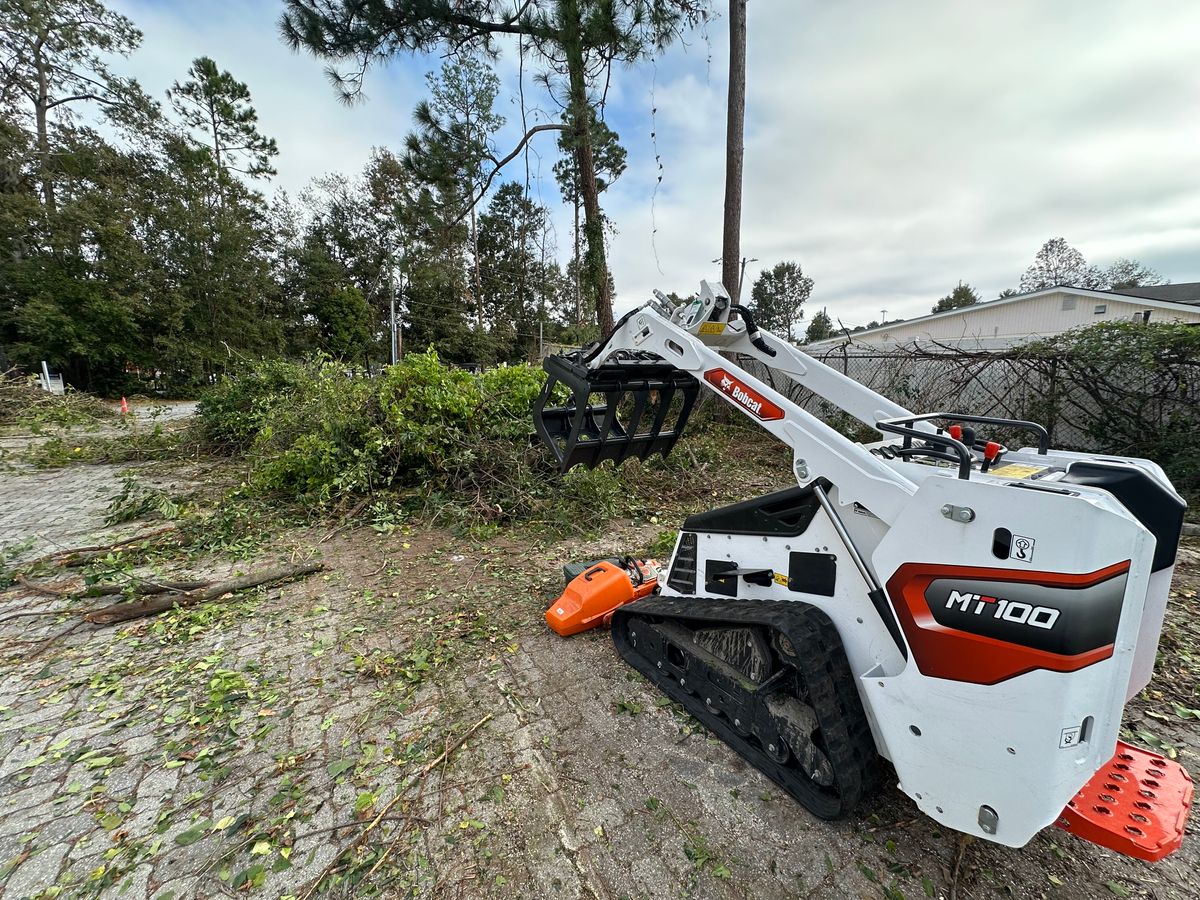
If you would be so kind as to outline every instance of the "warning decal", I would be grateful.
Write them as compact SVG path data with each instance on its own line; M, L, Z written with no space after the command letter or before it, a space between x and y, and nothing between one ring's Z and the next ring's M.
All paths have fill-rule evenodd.
M997 475L1003 477L1021 479L1030 479L1045 471L1050 467L1044 466L1018 464L1014 463L1001 466L990 470L989 474Z

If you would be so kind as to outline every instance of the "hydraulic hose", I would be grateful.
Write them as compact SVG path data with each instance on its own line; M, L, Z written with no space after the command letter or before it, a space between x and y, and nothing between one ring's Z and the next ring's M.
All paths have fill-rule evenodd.
M773 357L777 355L776 351L768 345L762 337L752 314L746 307L739 304L731 305L731 311L737 312L745 321L747 330L747 336L753 345L768 356Z

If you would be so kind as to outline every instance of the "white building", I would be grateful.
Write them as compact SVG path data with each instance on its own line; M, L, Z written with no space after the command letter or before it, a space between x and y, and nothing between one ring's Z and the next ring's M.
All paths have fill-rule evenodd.
M1200 282L1133 288L1118 292L1092 290L1062 286L986 302L852 333L854 342L886 348L908 345L944 345L968 349L1001 349L1102 321L1128 321L1200 324ZM846 341L845 334L810 345L808 349L820 351Z

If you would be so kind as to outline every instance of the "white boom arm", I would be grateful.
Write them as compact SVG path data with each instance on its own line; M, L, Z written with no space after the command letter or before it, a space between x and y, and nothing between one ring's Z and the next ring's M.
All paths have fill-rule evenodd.
M626 350L651 351L692 376L794 450L793 470L800 485L808 483L821 474L838 485L840 503L860 502L889 525L916 488L915 483L787 398L782 392L730 364L718 353L719 349L748 355L797 382L869 426L883 419L914 416L911 412L822 363L765 330L757 334L774 353L774 357L753 344L744 321L706 323L714 333L695 335L665 317L651 303L626 316L601 348L585 364L593 370L614 355Z

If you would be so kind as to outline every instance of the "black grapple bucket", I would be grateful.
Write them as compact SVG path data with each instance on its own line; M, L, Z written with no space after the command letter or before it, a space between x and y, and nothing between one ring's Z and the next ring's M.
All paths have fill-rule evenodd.
M593 469L606 459L618 464L631 456L643 460L655 453L666 456L680 437L697 397L699 385L695 378L656 357L611 360L593 371L565 356L548 356L542 365L550 377L532 406L536 433L549 448L563 473L578 464Z

